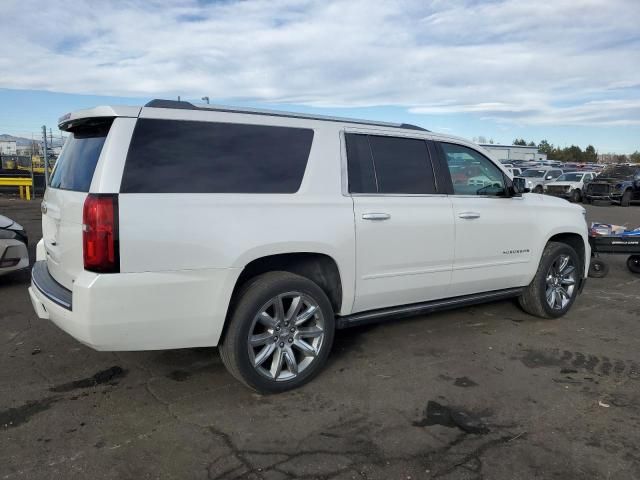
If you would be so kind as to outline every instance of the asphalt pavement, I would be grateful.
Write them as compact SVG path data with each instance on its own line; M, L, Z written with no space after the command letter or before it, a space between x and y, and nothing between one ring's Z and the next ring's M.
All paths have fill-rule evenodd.
M640 478L640 277L627 271L624 256L608 256L612 270L605 279L591 279L567 317L546 321L525 315L512 301L503 301L381 325L338 332L330 362L319 377L301 389L280 395L262 396L245 389L226 372L215 348L123 353L96 352L78 342L47 321L37 319L27 295L28 271L0 278L0 479L206 479L291 479L296 478L341 479L629 479ZM40 236L39 200L29 202L0 197L0 211L26 226L33 247ZM640 207L588 206L589 220L640 225Z

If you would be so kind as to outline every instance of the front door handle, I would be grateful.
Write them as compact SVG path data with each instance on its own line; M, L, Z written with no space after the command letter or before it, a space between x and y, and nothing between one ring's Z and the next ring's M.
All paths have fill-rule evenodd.
M362 215L362 219L367 220L378 220L378 221L382 220L386 220L390 218L390 214L386 213L365 213Z
M480 218L480 213L474 212L463 212L459 213L458 217L462 219L475 219Z

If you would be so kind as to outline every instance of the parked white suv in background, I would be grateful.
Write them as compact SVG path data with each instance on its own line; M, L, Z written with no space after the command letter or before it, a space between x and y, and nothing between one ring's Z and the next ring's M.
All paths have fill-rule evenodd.
M82 342L98 350L146 350L218 345L225 365L234 376L256 390L272 393L297 387L318 373L330 352L335 329L516 296L525 311L540 317L559 317L568 311L585 281L590 254L583 208L552 197L518 193L506 171L473 143L412 126L288 113L217 107L197 107L185 102L155 100L142 107L100 107L68 114L60 119L60 128L71 133L53 173L43 201L43 238L39 243L29 293L38 316L50 320Z

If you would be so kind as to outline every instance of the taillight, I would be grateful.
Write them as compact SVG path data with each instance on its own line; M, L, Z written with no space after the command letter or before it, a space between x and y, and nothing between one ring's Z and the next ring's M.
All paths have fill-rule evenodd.
M118 196L114 194L89 194L84 202L83 215L83 249L84 269L101 273L116 273L120 272L118 229Z

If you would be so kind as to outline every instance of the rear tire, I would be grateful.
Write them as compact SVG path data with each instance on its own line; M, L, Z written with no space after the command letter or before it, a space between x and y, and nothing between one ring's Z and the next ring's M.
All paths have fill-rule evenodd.
M315 283L307 278L288 272L269 272L250 279L240 291L229 321L228 328L219 349L223 363L231 374L250 388L262 393L277 393L300 387L318 374L324 365L330 352L334 336L335 324L333 308L324 291Z
M630 206L632 193L631 190L626 190L621 197L620 206L624 207L628 207Z
M538 185L533 189L533 193L540 194L544 193L543 192L543 187L540 185Z
M631 255L627 260L627 266L629 270L633 273L640 274L640 255Z
M549 242L544 249L537 272L532 282L518 299L522 309L529 314L542 318L556 318L565 314L571 307L578 293L578 286L581 276L582 262L573 248L565 243Z
M599 259L595 258L591 260L589 268L588 276L594 278L603 278L607 276L609 272L609 265L605 262Z

